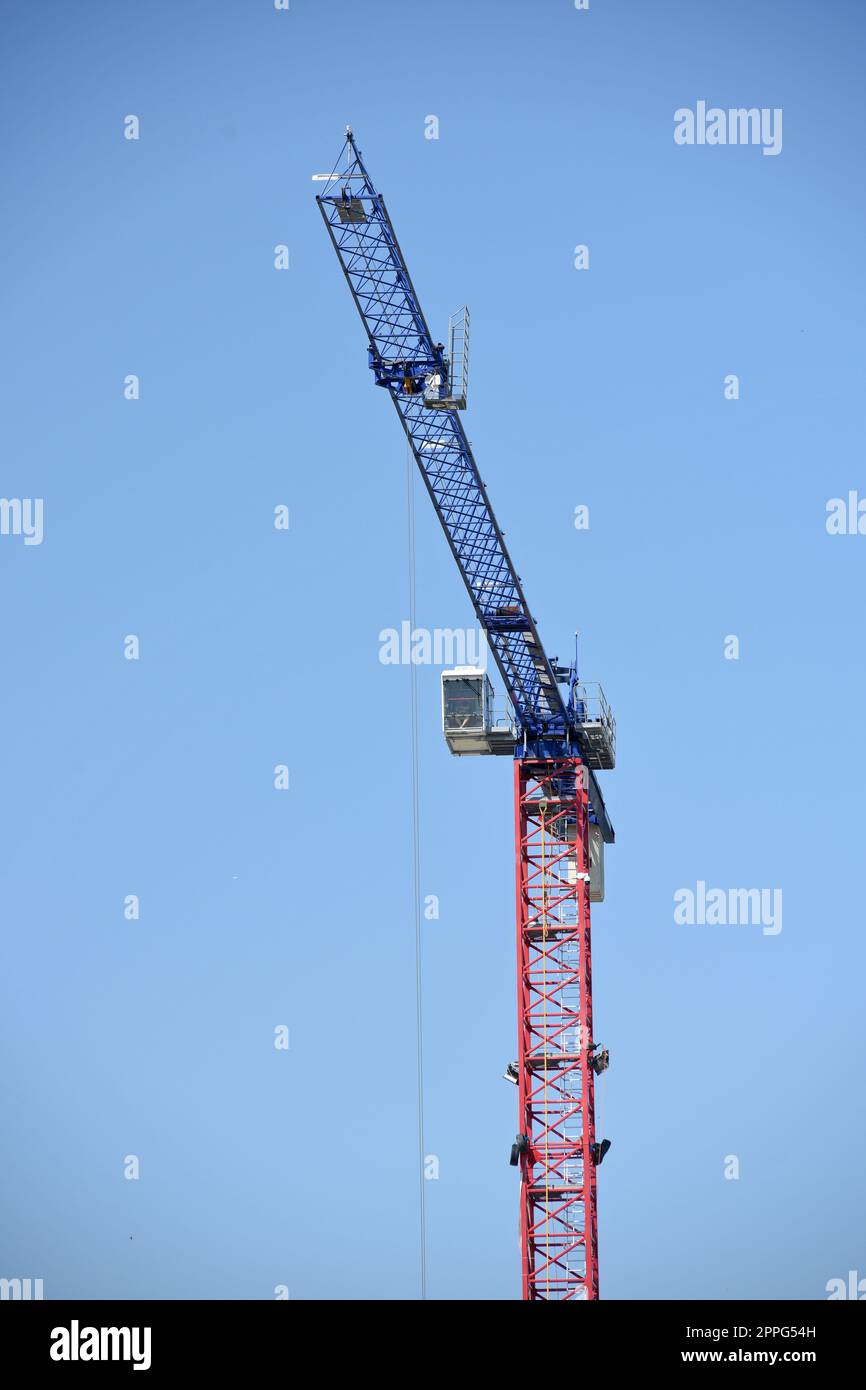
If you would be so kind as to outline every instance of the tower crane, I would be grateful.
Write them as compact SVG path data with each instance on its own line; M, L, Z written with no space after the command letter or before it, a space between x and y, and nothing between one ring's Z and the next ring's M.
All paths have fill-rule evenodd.
M520 1241L524 1300L598 1299L599 1293L597 1221L597 1169L610 1145L595 1135L595 1080L610 1060L593 1035L590 902L603 900L603 851L615 839L596 774L615 765L615 725L602 690L579 680L576 657L568 667L547 656L459 417L466 404L469 318L465 310L452 317L447 346L431 336L383 198L368 172L350 127L333 172L312 177L325 185L316 200L368 337L368 363L375 383L390 396L503 682L510 710L498 716L486 671L464 666L442 673L442 728L451 753L504 755L514 758L514 784L518 985L518 1054L505 1073L517 1086L518 1128L510 1159L520 1170Z

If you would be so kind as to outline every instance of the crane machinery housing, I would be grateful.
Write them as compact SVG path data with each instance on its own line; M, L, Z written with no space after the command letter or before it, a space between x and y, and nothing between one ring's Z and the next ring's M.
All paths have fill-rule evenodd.
M316 200L368 337L368 361L375 383L389 393L508 694L509 711L496 716L491 682L483 669L464 667L442 672L442 724L452 754L508 755L514 762L518 1008L518 1056L505 1073L518 1087L518 1130L510 1161L520 1169L520 1236L523 1298L529 1300L598 1299L597 1169L610 1143L596 1138L594 1078L608 1066L608 1052L597 1045L593 1036L590 903L604 898L603 849L615 839L596 774L615 765L615 724L602 691L579 681L576 659L566 667L547 657L468 442L459 413L466 406L469 316L464 308L450 319L447 348L430 333L381 193L375 188L350 129L333 172L312 177L326 186Z

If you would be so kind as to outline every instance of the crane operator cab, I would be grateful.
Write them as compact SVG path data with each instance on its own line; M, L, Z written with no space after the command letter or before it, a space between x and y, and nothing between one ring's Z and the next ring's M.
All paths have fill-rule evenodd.
M512 754L516 735L514 721L508 714L497 716L493 707L493 687L485 671L480 668L464 666L442 671L442 728L449 750L456 755Z
M443 729L450 751L457 754L486 753L486 736L491 723L493 690L489 678L483 670L470 667L457 667L442 673L442 709Z

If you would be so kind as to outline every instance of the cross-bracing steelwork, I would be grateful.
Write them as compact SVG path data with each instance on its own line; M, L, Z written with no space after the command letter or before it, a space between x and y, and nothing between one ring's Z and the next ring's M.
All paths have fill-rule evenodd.
M593 1036L590 903L603 899L603 849L614 837L595 772L614 766L616 727L602 692L580 684L576 660L566 667L548 659L458 415L467 403L469 316L465 308L451 317L447 345L434 339L425 320L383 198L371 180L349 128L334 171L313 177L326 186L316 200L367 334L367 358L375 383L389 393L502 679L511 710L505 719L493 715L492 687L484 671L461 667L443 673L443 731L453 754L507 754L515 759L515 822L517 878L518 1056L505 1070L518 1092L518 1128L510 1159L520 1171L522 1295L527 1300L596 1299L599 1292L595 1174L610 1144L595 1135L594 1080L609 1062Z

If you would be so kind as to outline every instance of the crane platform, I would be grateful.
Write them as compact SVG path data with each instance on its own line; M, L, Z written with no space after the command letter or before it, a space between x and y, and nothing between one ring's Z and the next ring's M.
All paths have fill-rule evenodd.
M597 683L578 684L576 690L577 736L582 755L588 766L595 770L609 770L615 767L616 733L615 721L601 686Z

